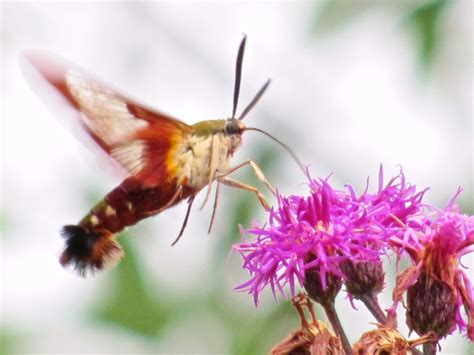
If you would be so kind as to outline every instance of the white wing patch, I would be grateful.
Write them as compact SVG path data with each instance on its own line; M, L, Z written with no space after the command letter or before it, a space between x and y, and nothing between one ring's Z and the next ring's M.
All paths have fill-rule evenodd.
M149 126L148 122L138 118L130 113L124 100L114 92L83 76L77 71L71 70L66 73L65 78L68 88L80 106L83 113L83 121L88 127L108 145L113 146L126 140L140 130ZM137 151L137 146L133 150Z
M115 147L111 150L111 155L114 159L118 161L133 175L135 175L141 171L145 166L147 161L146 154L146 144L143 140L139 140L135 139Z

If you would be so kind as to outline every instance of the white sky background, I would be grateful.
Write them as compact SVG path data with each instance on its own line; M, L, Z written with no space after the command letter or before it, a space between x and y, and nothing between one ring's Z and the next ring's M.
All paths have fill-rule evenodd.
M61 225L78 221L89 208L84 200L84 186L99 186L103 195L120 182L96 158L65 130L60 118L53 116L27 85L19 69L18 58L22 50L32 48L48 50L77 63L88 71L144 102L191 123L198 120L227 117L231 110L234 62L242 32L248 35L240 101L241 109L269 76L273 79L272 85L255 110L246 119L247 123L268 130L289 144L316 175L325 176L332 171L337 184L350 183L361 189L368 175L376 178L379 164L383 163L389 178L402 164L408 180L421 187L431 187L426 200L442 206L460 185L466 189L459 202L472 207L473 161L472 151L472 5L466 0L451 5L442 23L441 53L427 82L422 81L416 67L417 55L402 21L387 8L366 12L340 31L312 38L309 33L312 5L305 3L226 4L109 3L60 4L54 3L3 3L2 48L3 103L2 122L2 208L12 225L2 240L2 321L44 330L44 334L24 350L61 351L62 341L83 346L83 339L88 339L92 349L135 351L140 350L130 336L98 335L75 322L83 304L95 297L102 276L84 281L60 268L56 259L63 244L57 233ZM184 291L194 289L200 272L205 273L212 239L223 235L206 235L209 211L196 213L183 240L175 249L168 248L180 226L185 207L181 206L145 223L157 233L149 238L133 240L141 247L146 265L169 283ZM303 178L292 161L288 159L280 174L268 178L289 194ZM250 158L265 137L249 133L234 161ZM444 349L453 349L460 337L452 337L444 343ZM221 210L219 223L225 223L225 213ZM225 345L220 345L212 350L225 352ZM61 337L46 336L59 331Z

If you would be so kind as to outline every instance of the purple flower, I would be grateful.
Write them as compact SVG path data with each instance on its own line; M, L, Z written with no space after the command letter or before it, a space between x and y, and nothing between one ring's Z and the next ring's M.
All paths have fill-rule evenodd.
M308 174L310 191L307 196L292 195L288 197L278 194L276 207L269 211L268 221L262 227L256 226L243 232L244 236L251 234L256 238L233 246L244 258L243 267L250 272L251 278L235 289L247 291L253 295L255 304L258 304L259 293L269 284L276 299L277 292L286 298L284 287L288 284L292 298L296 292L296 283L303 287L306 273L310 269L316 271L320 278L322 287L326 288L328 274L344 278L344 274L341 269L341 262L348 259L354 262L378 261L394 230L404 224L408 217L420 211L423 192L416 192L415 187L407 184L402 171L384 186L383 181L383 172L381 166L379 176L379 187L375 193L368 193L368 184L363 194L357 195L353 187L348 184L345 191L335 189L329 184L328 179L312 179Z
M398 236L392 236L389 241L399 255L407 253L414 264L399 275L394 293L394 304L389 312L394 316L398 302L402 300L404 294L407 290L407 324L419 334L432 330L442 337L454 331L456 324L461 331L465 331L470 340L474 340L474 290L468 276L462 268L460 260L462 256L474 251L474 216L460 214L455 200L461 192L461 188L449 202L446 208L441 210L426 206L431 215L414 216L407 219L407 227L400 230ZM463 306L466 314L465 319L462 314Z

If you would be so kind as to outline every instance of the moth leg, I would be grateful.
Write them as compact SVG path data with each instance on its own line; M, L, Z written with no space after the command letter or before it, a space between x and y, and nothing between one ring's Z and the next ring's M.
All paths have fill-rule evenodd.
M162 207L156 210L150 211L144 213L144 216L147 217L153 216L169 208L170 207L177 201L181 194L183 188L181 187L183 186L179 186L177 190L170 200Z
M229 175L243 167L247 165L250 165L259 181L265 184L270 191L271 191L274 196L276 196L276 191L268 181L260 168L254 161L249 159L241 163L236 166L229 169L224 173L218 175L217 178L225 177Z
M217 172L218 159L219 141L213 135L212 140L211 153L209 169L209 176L208 187L206 195L204 200L199 210L203 210L208 201L209 198L211 193L212 184L218 171Z
M209 226L208 230L208 234L210 234L214 221L218 205L219 197L219 192L220 182L221 181L217 180L216 185L216 190L213 208L213 210Z
M194 196L192 196L188 201L188 206L184 221L183 222L181 229L176 239L175 239L171 245L172 246L174 246L179 240L183 234L189 218L192 205L194 200Z
M225 177L220 177L219 176L218 181L228 186L245 190L255 193L263 207L267 210L271 210L271 207L263 195L256 187L242 183L224 176Z

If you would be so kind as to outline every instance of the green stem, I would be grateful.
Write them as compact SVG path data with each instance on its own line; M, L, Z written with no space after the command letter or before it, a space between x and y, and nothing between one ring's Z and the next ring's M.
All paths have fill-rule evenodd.
M326 315L330 322L334 330L339 337L341 341L342 346L346 355L352 355L352 349L350 344L343 329L336 311L334 306L334 302L331 303L321 304L325 311Z

